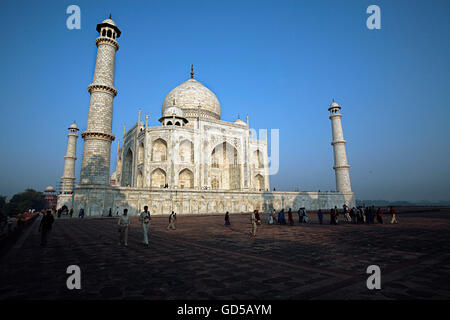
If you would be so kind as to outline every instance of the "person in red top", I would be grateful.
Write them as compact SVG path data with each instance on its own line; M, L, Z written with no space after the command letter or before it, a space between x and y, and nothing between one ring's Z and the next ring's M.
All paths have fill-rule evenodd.
M391 224L395 223L399 223L398 222L396 215L395 209L391 206L390 209L390 214L392 215Z

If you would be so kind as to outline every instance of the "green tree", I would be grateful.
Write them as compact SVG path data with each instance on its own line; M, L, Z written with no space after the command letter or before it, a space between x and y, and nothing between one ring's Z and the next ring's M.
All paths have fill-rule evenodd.
M13 216L27 211L30 209L40 210L44 208L45 202L43 193L32 189L26 189L25 191L14 195L6 206L6 211L8 215Z
M6 197L1 195L0 196L0 220L4 217L2 216L6 216L7 214L6 209L7 211L6 204Z

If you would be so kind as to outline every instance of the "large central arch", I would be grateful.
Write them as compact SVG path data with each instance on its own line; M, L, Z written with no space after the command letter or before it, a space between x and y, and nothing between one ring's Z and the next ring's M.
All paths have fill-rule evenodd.
M227 142L223 142L214 148L211 153L211 161L210 165L211 179L211 188L214 189L235 190L240 189L241 184L240 168L238 152L236 148Z

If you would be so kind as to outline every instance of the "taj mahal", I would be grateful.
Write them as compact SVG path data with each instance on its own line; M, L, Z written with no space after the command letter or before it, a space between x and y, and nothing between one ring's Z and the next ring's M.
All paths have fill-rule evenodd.
M336 181L336 192L291 192L270 190L270 162L267 137L257 137L250 128L248 115L244 120L226 121L221 119L221 104L215 94L196 79L192 65L189 78L169 92L163 99L159 126L149 126L149 115L143 116L140 109L137 113L137 122L128 129L124 127L122 141L117 139L118 148L116 168L111 176L111 144L117 138L112 134L113 102L118 92L114 85L116 54L121 31L111 17L96 26L99 36L96 40L97 52L93 81L88 87L90 98L86 130L80 134L84 143L79 183L75 184L76 149L79 129L75 123L69 127L68 140L60 191L58 196L57 209L64 206L77 212L83 207L86 216L103 216L127 208L132 215L138 214L146 204L152 214L169 214L172 210L180 214L209 214L231 212L268 211L289 208L296 210L301 207L311 210L355 205L355 198L351 188L349 170L341 121L341 108L334 100L328 108L331 122Z

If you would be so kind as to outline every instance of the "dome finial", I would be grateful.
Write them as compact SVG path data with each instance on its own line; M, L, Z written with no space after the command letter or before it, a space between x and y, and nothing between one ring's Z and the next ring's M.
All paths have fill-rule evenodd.
M110 12L109 19L113 19L111 17L111 13Z
M191 66L191 71L190 76L191 74L191 79L194 79L194 74L193 67L193 63Z

